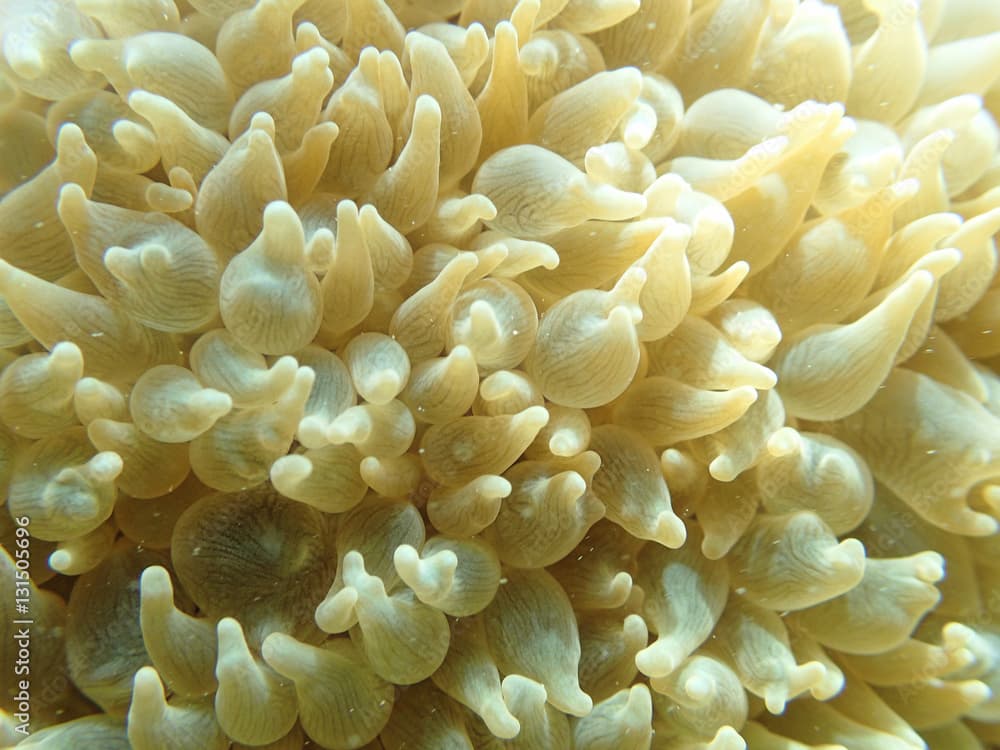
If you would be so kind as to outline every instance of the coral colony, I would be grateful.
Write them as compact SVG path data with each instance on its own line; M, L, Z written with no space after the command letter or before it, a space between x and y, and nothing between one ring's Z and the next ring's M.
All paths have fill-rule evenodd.
M1000 746L1000 291L994 235L1000 228L1000 4L994 0L0 0L0 543L0 746L39 750L810 750L972 750Z

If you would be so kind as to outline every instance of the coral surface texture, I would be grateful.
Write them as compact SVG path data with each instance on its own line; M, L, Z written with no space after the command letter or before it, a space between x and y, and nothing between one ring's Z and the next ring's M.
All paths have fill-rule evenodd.
M0 750L987 750L1000 744L1000 0L0 0Z

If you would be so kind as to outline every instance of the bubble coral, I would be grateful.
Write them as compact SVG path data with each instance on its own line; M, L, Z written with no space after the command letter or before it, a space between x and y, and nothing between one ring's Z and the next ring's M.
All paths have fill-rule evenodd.
M984 0L0 0L0 479L7 509L0 515L0 745L42 749L613 750L964 750L1000 746L1000 302L995 236L1000 223L1000 5ZM29 697L19 687L22 618L31 620Z

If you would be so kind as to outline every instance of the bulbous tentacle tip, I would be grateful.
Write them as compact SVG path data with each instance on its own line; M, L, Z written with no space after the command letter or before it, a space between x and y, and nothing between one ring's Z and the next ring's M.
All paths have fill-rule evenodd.
M993 690L985 683L979 680L968 680L962 682L959 687L959 693L961 697L970 707L979 705L985 702L991 698L993 694Z
M292 637L284 633L276 632L268 635L261 644L261 655L266 664L280 674L292 680L303 679L310 671L309 655L305 650L302 644Z
M150 566L143 571L140 578L140 591L143 601L149 601L168 600L172 606L173 600L173 587L169 572L163 566Z
M705 538L702 540L701 551L704 556L710 560L722 560L732 547L732 543L729 539L706 534Z
M479 709L482 719L492 733L500 739L514 739L521 732L521 723L510 711L504 701L499 698L494 698L489 700Z
M241 644L245 644L245 639L242 626L236 619L229 617L224 617L217 623L216 628L217 634L219 641L220 649L223 653L230 650Z
M709 473L715 479L722 482L730 482L736 479L739 474L740 468L729 456L721 455L712 460L709 465Z
M401 579L411 588L420 600L433 606L442 596L447 594L454 584L459 561L457 555L451 550L443 549L423 559L412 545L404 544L397 547L393 555L394 566Z
M334 634L346 631L356 623L356 615L355 608L360 598L359 592L354 587L348 586L329 596L316 608L315 617L316 625L325 632Z
M206 388L193 395L190 401L191 408L203 414L206 419L214 421L229 413L233 407L232 397L228 394L214 389Z
M632 613L626 616L623 623L623 632L626 642L633 643L645 643L648 639L649 632L648 627L644 619L640 615ZM639 588L633 585L633 591ZM638 593L642 593L640 589Z
M120 475L124 466L122 458L118 453L111 451L104 451L99 453L87 462L85 469L92 482L102 484L110 483Z
M317 449L322 447L327 444L326 431L328 424L323 418L315 415L309 415L300 420L296 433L298 441L305 447L311 449Z
M747 750L748 745L746 741L739 733L736 729L730 726L722 726L717 732L710 742L705 746L706 750Z
M393 561L397 571L404 570L415 578L420 560L420 556L418 551L412 545L406 544L400 544L393 553Z
M592 711L594 706L592 698L577 686L573 687L571 686L562 691L561 695L553 695L551 699L554 705L561 710L572 716L579 717L585 717Z
M428 94L423 94L418 97L414 106L413 125L413 130L427 130L432 131L440 128L442 115L440 105L434 97Z
M860 540L852 538L844 540L827 552L827 561L832 570L844 573L855 573L863 570L865 558L865 546Z
M34 80L43 76L46 70L46 62L42 50L28 39L20 38L10 35L4 42L2 52L4 58L12 70L20 77L29 80Z
M625 705L622 710L624 722L631 731L642 732L648 730L653 718L653 709L651 692L649 686L641 683L629 688Z
M925 583L932 584L937 583L945 577L945 558L939 553L931 551L926 551L915 556L914 563L914 573L917 579Z
M544 685L529 678L518 674L509 674L501 681L501 692L505 702L508 706L513 704L534 705L542 705L548 698L548 693Z
M386 404L397 396L404 386L405 382L399 373L384 371L371 375L366 381L363 387L359 384L359 390L365 394L367 402L379 405Z
M651 678L661 678L666 677L675 671L679 665L680 661L669 645L661 640L655 642L638 652L635 657L635 665L641 673Z
M610 606L622 606L627 602L634 589L634 585L632 576L626 572L621 571L612 578L608 585L608 602Z
M711 698L714 694L714 683L707 675L695 674L683 682L683 691L687 697L699 704L703 704Z
M294 488L307 479L313 472L313 465L310 459L306 456L298 454L291 454L279 458L271 465L270 474L272 483L283 495L294 491Z
M74 382L82 377L83 365L84 365L82 352L78 346L71 342L59 342L52 348L47 364L53 375L57 376L61 375L70 377L74 376Z
M129 724L141 724L157 721L165 712L167 707L164 686L157 671L152 667L142 667L136 673L133 680L132 700L129 709Z
M990 515L978 512L968 508L961 508L956 511L954 521L954 531L971 537L986 537L995 534L1000 528L1000 521Z
M665 510L660 512L655 521L652 535L652 539L666 547L673 549L678 549L686 542L688 534L686 525L674 512Z
M97 61L102 58L98 56L100 51L106 46L99 44L103 40L86 39L82 39L74 42L69 46L68 51L71 59L75 65L85 70L95 70Z
M512 430L519 431L530 432L534 431L535 433L547 424L549 420L549 412L544 406L531 406L515 415L512 420Z
M284 247L291 246L291 253L299 254L294 251L304 252L305 239L301 222L294 208L284 201L273 201L267 205L264 211L262 236L266 239L268 247L274 245Z
M88 199L83 187L75 183L67 183L59 191L57 206L57 211L64 224L70 230L82 226L86 222L87 214Z
M767 688L763 697L764 703L767 711L774 715L779 715L783 713L789 698L789 692L787 686L780 684L773 684Z

